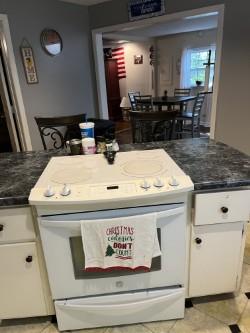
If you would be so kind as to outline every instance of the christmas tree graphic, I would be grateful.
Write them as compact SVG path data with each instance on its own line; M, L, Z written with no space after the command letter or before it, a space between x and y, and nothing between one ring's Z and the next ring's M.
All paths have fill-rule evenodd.
M105 256L112 256L115 252L113 249L109 244L107 247Z

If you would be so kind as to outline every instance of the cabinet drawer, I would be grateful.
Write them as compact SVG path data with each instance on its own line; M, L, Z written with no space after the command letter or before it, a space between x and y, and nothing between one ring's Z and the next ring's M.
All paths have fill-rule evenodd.
M197 225L213 224L243 221L248 221L250 214L250 190L246 190L242 191L234 191L213 193L201 194L197 194L195 197L195 205L194 224Z
M33 223L33 219L30 207L22 207L24 208L1 209L0 212L0 244L3 243L14 242L34 240L35 238L35 233Z
M32 242L30 243L8 244L0 245L0 284L1 288L0 307L0 319L18 318L36 316L46 315L46 307L43 292L38 263L36 245Z

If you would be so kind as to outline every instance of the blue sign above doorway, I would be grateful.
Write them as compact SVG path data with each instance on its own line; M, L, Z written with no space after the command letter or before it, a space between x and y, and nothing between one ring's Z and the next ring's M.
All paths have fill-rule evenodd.
M128 4L129 18L130 21L133 21L151 17L165 14L165 4L164 0L130 0Z

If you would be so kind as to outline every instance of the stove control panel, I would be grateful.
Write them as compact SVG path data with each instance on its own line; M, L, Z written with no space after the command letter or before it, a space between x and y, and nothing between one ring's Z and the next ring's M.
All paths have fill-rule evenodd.
M49 184L47 188L42 188L36 187L32 189L29 199L30 203L38 205L51 204L72 204L77 203L100 202L111 200L121 200L168 195L169 194L179 192L184 192L189 190L193 190L193 184L189 176L179 176L177 177L161 177L147 178L143 179L139 178L128 181L121 181L117 183L110 183L88 184L79 185L75 184L53 185Z

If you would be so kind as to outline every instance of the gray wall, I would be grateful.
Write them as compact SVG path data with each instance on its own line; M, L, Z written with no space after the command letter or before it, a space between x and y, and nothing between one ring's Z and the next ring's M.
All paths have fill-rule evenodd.
M243 0L179 0L165 0L167 14L224 3L225 5L224 27L222 51L222 59L217 110L217 116L215 138L240 150L250 155L250 109L249 105L250 77L250 45L249 41L250 29L250 22L249 18L250 6L250 2ZM128 22L127 5L128 0L113 0L111 1L93 6L89 9L91 29L95 28Z
M42 148L38 131L34 120L34 116L50 116L76 114L85 112L90 116L95 115L95 106L93 94L94 90L93 77L93 65L90 50L90 39L88 15L88 11L87 7L73 5L54 0L0 0L0 13L8 15L9 24L21 87L32 141L33 149L38 149ZM33 48L39 81L39 84L28 85L26 81L19 49L21 42L24 37L27 39ZM59 32L63 41L63 52L59 55L55 57L48 56L42 49L40 45L40 32L47 27L53 28Z

